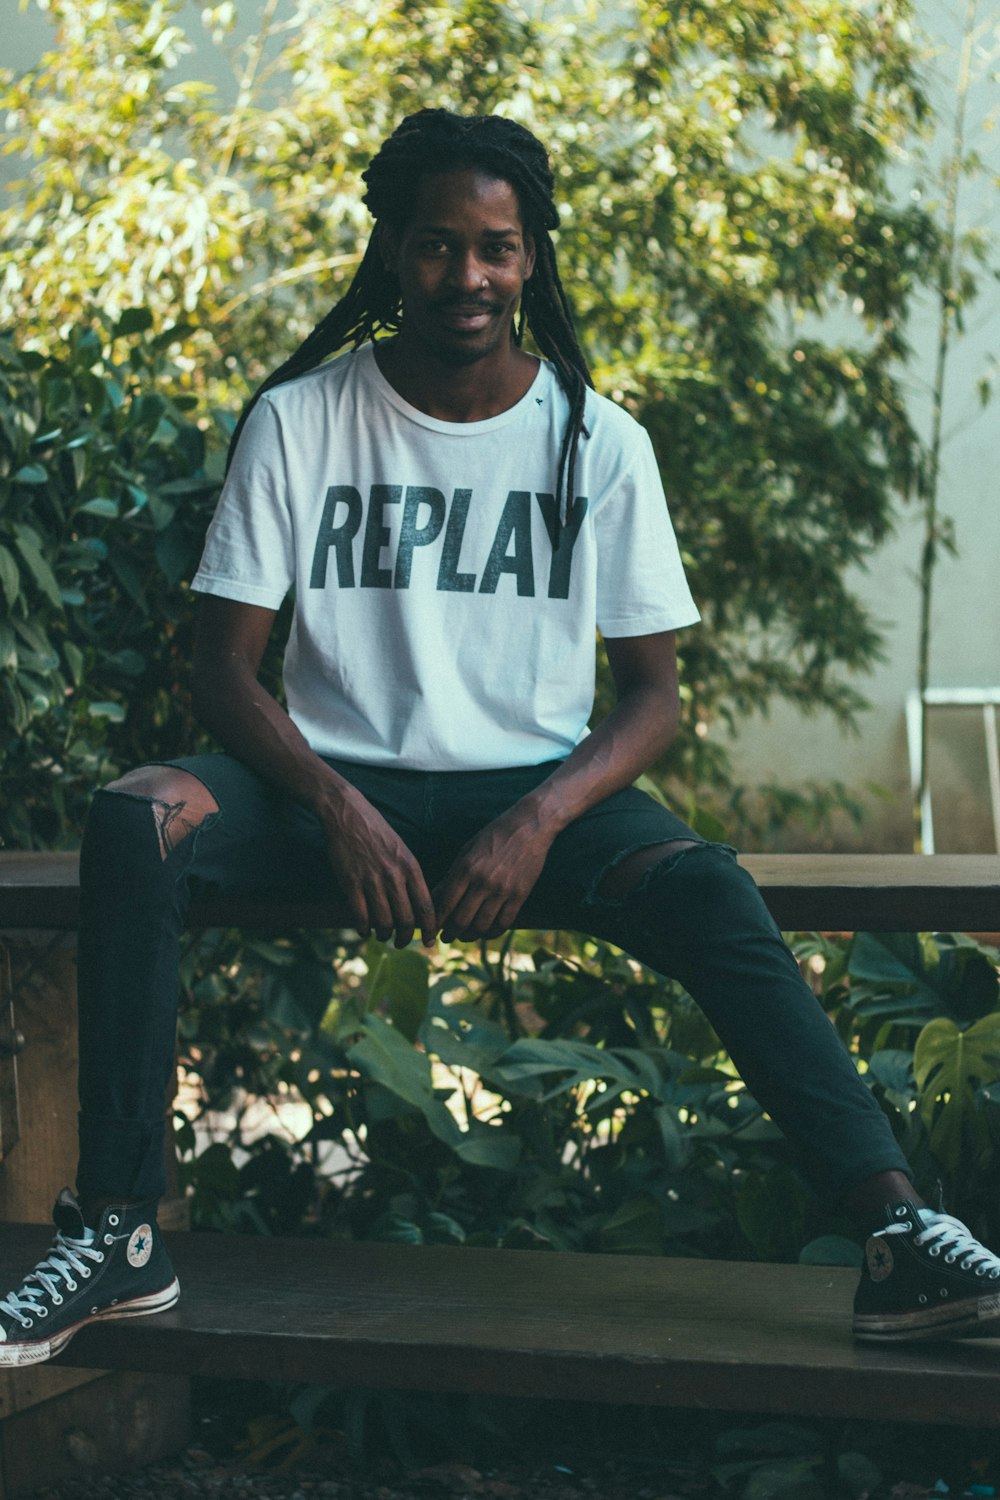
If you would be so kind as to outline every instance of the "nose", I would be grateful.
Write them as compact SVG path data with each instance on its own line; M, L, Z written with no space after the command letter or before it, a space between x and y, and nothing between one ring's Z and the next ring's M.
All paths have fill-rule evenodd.
M471 295L479 294L489 282L478 254L471 249L465 252L459 251L452 257L450 265L450 281L455 288Z

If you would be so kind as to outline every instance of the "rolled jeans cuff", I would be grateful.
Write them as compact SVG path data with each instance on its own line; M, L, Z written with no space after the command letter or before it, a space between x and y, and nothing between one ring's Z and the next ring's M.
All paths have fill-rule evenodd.
M80 1158L77 1182L77 1193L83 1197L107 1196L140 1201L162 1197L166 1189L165 1166L165 1120L163 1116L149 1121L120 1119L90 1115L79 1114Z

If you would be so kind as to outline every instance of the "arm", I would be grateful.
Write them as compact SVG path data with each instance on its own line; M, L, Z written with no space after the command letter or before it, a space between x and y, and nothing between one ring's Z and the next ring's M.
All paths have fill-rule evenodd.
M361 794L315 754L285 711L257 680L260 662L276 616L274 611L246 603L204 595L200 609L193 668L193 707L198 719L228 751L316 814L324 831L331 864L359 932L365 937L372 927L383 942L395 931L397 946L406 946L419 926L425 943L432 943L435 930L433 905L417 861L384 819Z
M616 707L539 787L481 832L464 850L434 895L437 918L446 938L495 936L512 925L522 904L539 876L552 843L561 830L599 801L630 784L670 745L680 719L675 635L672 631L637 637L608 639L605 643L616 690Z

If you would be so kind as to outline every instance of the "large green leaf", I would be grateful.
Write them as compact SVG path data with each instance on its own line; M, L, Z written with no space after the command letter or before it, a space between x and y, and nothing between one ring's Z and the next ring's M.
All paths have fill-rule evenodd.
M976 1099L977 1088L1000 1079L1000 1012L993 1012L962 1031L951 1019L940 1017L927 1024L918 1038L914 1055L914 1075L922 1096L920 1106L921 1115L929 1129L932 1148L948 1169L956 1169L961 1161L964 1138L975 1131L977 1106Z
M429 976L429 964L425 955L414 948L397 949L373 940L366 946L366 956L369 966L368 989L368 1005L373 1009L386 1000L394 1027L411 1043L416 1039L427 1008Z
M0 584L3 588L8 607L13 607L20 590L20 575L18 565L13 555L8 549L0 544Z
M410 1042L390 1024L377 1015L368 1015L364 1021L359 1038L347 1051L348 1062L365 1078L377 1083L420 1112L434 1135L454 1149L460 1144L460 1132L457 1122L435 1092L429 1056L412 1046Z

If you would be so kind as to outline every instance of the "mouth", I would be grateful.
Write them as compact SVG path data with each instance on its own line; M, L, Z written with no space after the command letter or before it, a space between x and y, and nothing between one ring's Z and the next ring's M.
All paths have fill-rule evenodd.
M496 315L496 309L481 304L471 305L452 304L439 309L439 316L446 325L458 331L475 332L489 325Z

